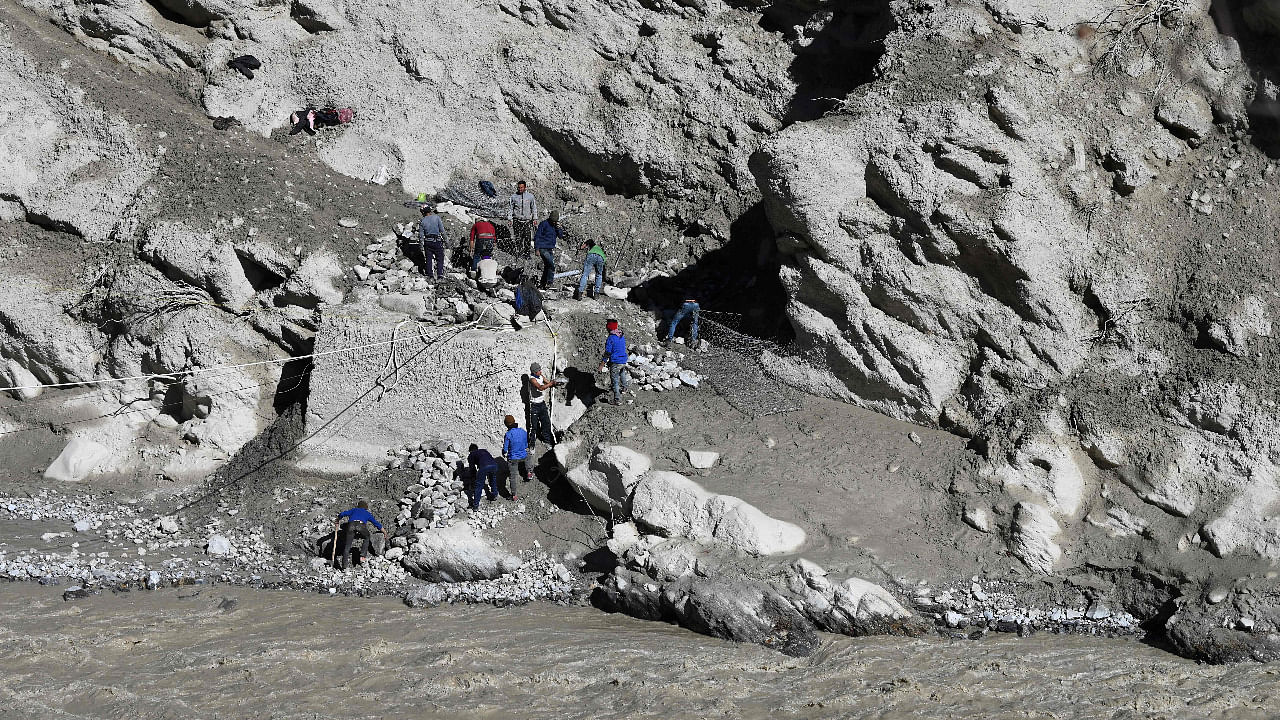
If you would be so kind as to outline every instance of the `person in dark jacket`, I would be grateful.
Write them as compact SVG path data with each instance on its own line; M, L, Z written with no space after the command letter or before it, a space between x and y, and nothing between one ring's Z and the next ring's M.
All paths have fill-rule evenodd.
M629 378L626 372L626 368L628 361L628 353L625 338L617 320L609 319L606 324L608 332L599 370L603 372L607 367L609 371L614 398L612 404L621 405L621 392L627 388Z
M563 232L559 225L559 211L552 210L547 219L539 224L534 237L534 246L543 262L543 271L540 288L544 290L549 288L554 280L555 268L554 252L559 239L563 237Z
M438 280L444 277L444 253L445 231L442 219L436 214L434 205L427 204L421 208L422 216L417 228L417 237L423 248L426 258L424 274L429 279L432 275L432 261L435 265L435 276Z
M489 502L495 500L499 492L498 475L499 467L495 459L488 450L479 448L476 444L471 444L469 448L468 463L473 475L474 482L471 490L469 507L473 510L478 509L481 495L485 493L487 483L487 494Z
M379 532L383 532L382 526L369 510L368 502L361 498L356 506L339 514L335 520L335 531L340 534L339 544L335 556L336 567L345 570L349 561L352 548L356 535L362 539L358 554L358 558L371 553L373 537L367 525L372 524Z

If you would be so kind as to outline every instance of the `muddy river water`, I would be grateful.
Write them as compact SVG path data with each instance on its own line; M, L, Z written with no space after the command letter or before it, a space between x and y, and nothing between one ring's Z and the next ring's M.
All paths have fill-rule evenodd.
M1280 718L1280 666L1251 664L1222 667L1198 665L1134 641L1043 636L991 636L979 641L825 636L822 648L810 658L794 659L757 647L704 638L670 626L561 606L407 608L395 599L359 599L224 587L168 589L63 601L60 588L15 583L0 587L0 718L1184 718Z

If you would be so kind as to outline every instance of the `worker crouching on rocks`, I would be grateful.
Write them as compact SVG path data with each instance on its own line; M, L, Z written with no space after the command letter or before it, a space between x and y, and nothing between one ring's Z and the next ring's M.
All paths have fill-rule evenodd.
M607 367L610 375L613 397L612 404L620 406L622 392L628 386L628 377L626 371L628 360L628 353L625 338L616 319L609 319L606 324L608 332L599 371L603 372Z
M529 465L528 444L528 433L520 427L513 416L507 415L504 419L504 423L507 428L504 438L502 453L508 464L508 486L513 500L516 499L516 481L518 476L522 477L527 482L532 479L532 473Z
M371 524L380 532L384 532L382 526L369 510L368 502L362 499L357 502L356 507L344 511L338 515L335 521L335 535L340 536L335 557L335 566L339 569L346 569L356 535L361 538L361 545L357 554L356 565L367 554L373 555L373 536L367 525Z
M479 448L476 444L471 444L469 448L468 463L473 474L473 485L470 495L469 508L476 511L479 507L481 495L485 493L487 484L487 495L489 501L494 501L500 492L498 477L499 467L497 462L488 450Z

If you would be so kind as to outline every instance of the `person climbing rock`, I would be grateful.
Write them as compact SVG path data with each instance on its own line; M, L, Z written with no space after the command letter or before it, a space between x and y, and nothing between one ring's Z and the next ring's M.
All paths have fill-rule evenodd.
M555 442L547 401L547 393L557 385L556 381L544 378L540 364L535 362L531 364L528 384L529 412L529 443L531 450L539 439L550 447L554 447Z
M625 338L616 319L609 319L606 323L607 334L605 346L599 369L602 373L607 367L610 375L613 397L612 405L621 405L621 392L627 388L629 378L626 372L626 368L628 361L628 353Z
M497 237L496 227L488 219L480 218L470 228L469 251L471 259L471 270L475 271L483 258L491 256Z
M696 297L686 292L682 306L675 315L669 327L668 333L663 342L667 344L674 338L679 324L686 316L691 317L690 337L688 347L692 349L696 349L699 325L700 305Z
M527 183L521 179L517 184L515 193L511 195L507 217L513 243L512 254L518 257L527 257L532 243L532 234L537 215L537 201L533 194L527 191Z
M468 464L473 475L473 486L470 493L469 509L475 510L479 508L481 495L486 493L489 501L494 501L499 493L498 475L499 467L496 461L488 450L479 448L476 444L469 445Z
M426 257L423 273L428 278L432 277L432 266L433 260L435 267L435 277L440 280L444 275L444 254L445 232L443 222L436 213L434 205L426 204L421 209L422 216L417 228L417 236Z
M547 219L539 224L534 237L534 246L543 262L543 270L540 287L544 290L550 288L554 279L555 269L555 262L554 253L558 240L565 235L559 224L559 211L552 210Z
M339 514L335 520L335 531L339 536L338 545L334 560L338 569L346 569L356 535L361 538L361 545L358 551L356 564L360 562L359 558L372 553L372 534L368 528L368 524L372 524L379 532L383 532L382 526L369 510L368 502L362 499L357 502L356 506Z
M583 241L581 248L588 250L583 263L579 284L574 296L574 300L580 300L584 292L588 290L588 282L590 274L594 270L595 276L594 287L588 295L593 298L600 293L603 282L606 260L606 254L598 241Z
M521 429L513 416L507 415L504 419L504 423L507 428L504 438L502 453L508 464L508 486L513 500L516 499L516 480L518 476L523 478L526 483L532 479L532 473L528 461L528 435L525 430Z
M228 61L228 67L239 72L246 78L252 80L254 77L253 70L258 70L261 66L260 61L252 55L241 55Z

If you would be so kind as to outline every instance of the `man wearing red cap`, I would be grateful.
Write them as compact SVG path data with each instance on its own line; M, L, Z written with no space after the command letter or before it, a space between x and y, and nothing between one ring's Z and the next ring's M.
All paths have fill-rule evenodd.
M606 339L605 348L599 369L602 373L607 366L609 370L613 394L613 405L621 405L621 392L626 389L628 382L628 377L625 371L628 360L628 353L625 339L616 319L609 319L605 325L609 333Z

